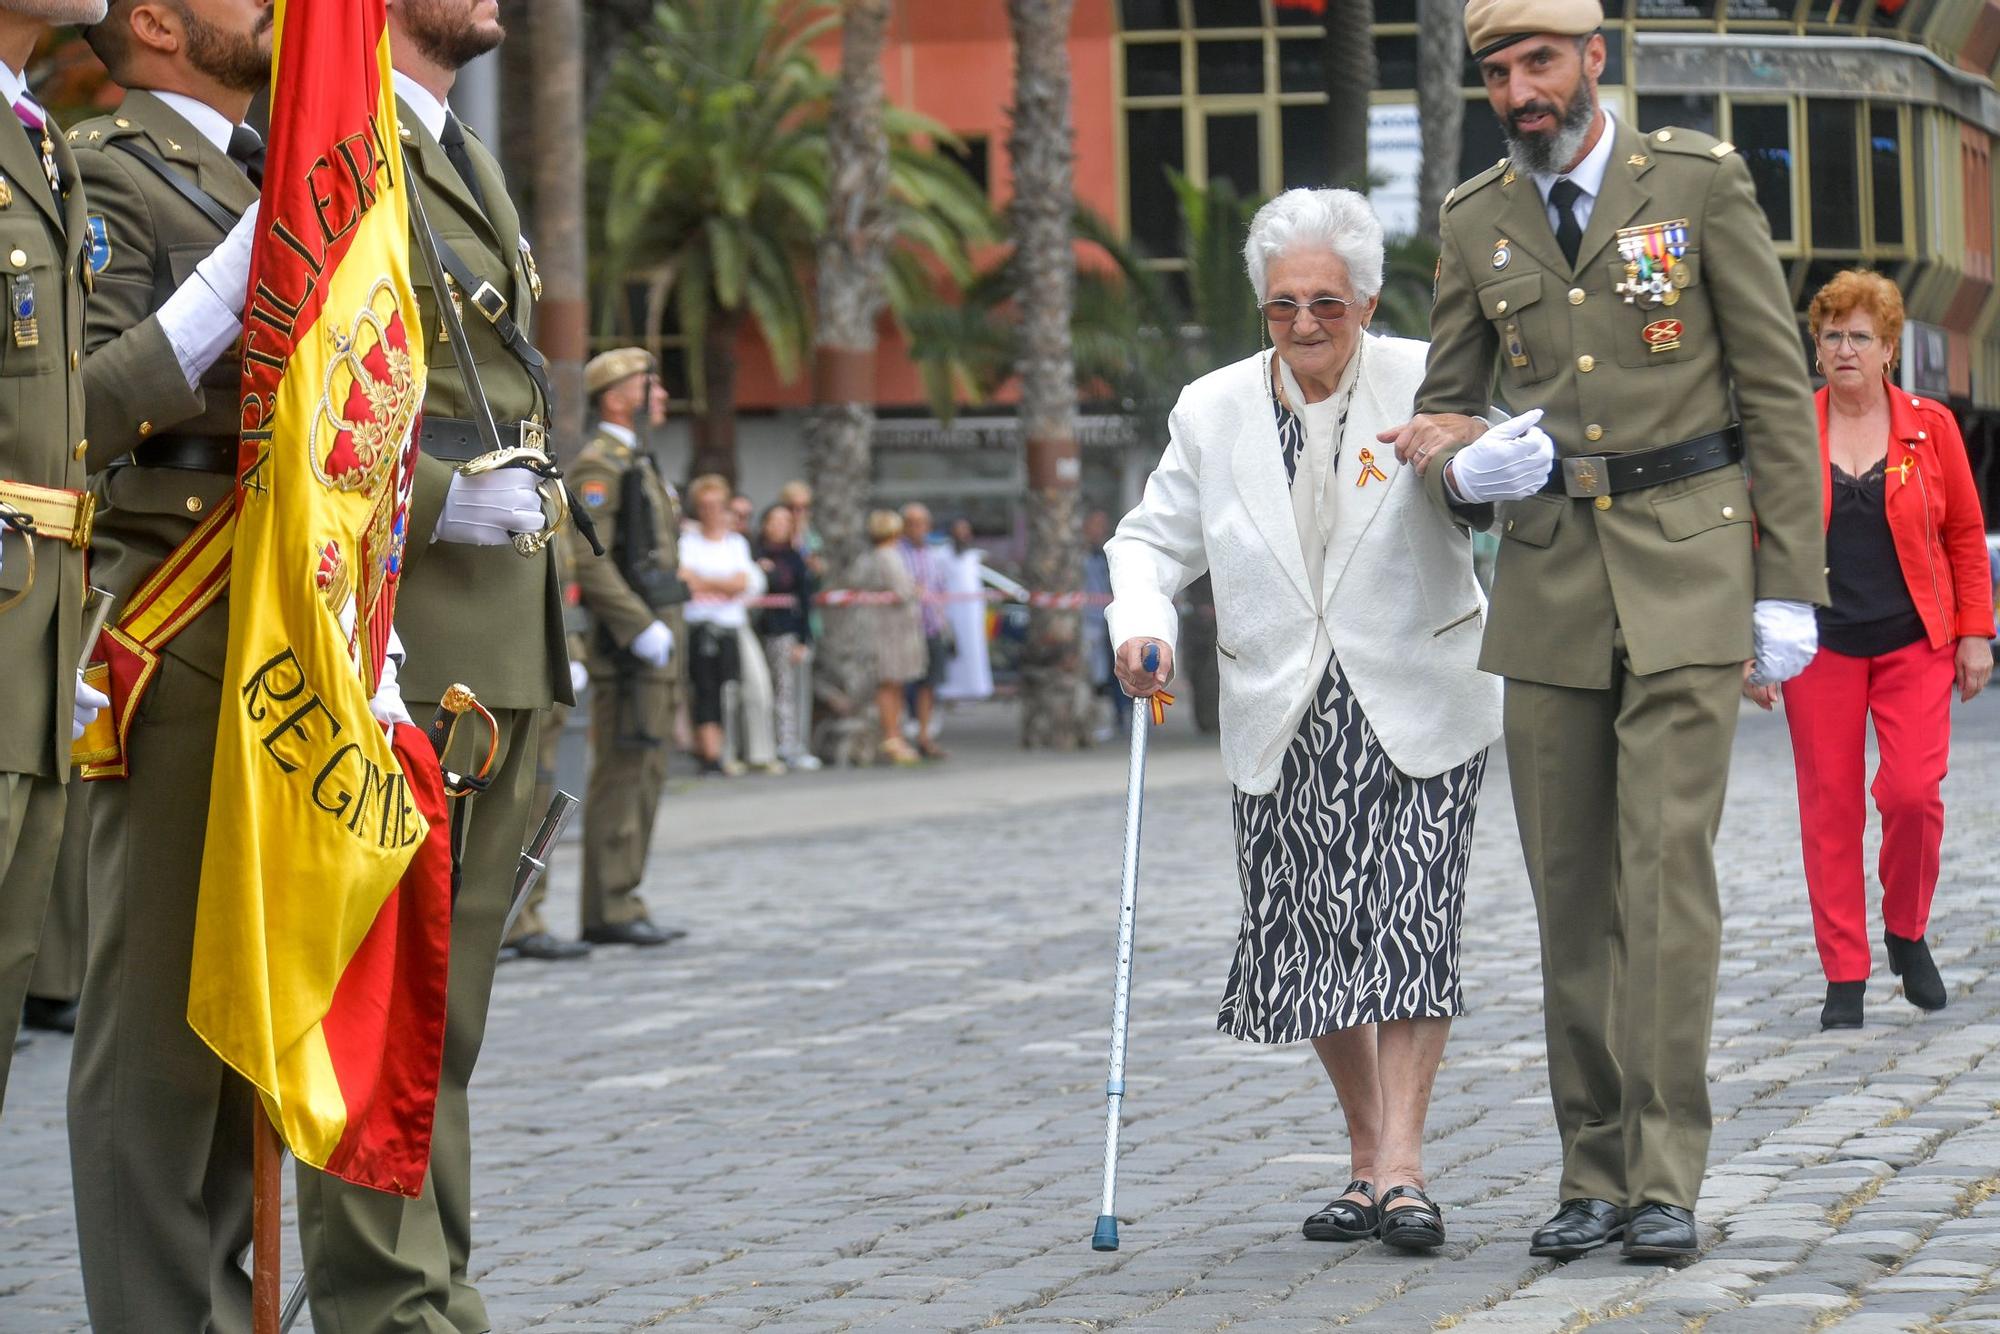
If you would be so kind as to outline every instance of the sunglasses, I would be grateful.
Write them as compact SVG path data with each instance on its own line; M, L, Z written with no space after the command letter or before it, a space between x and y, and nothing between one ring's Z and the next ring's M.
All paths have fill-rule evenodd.
M1288 324L1294 322L1302 310L1307 312L1319 323L1333 323L1343 319L1351 303L1344 299L1331 296L1320 296L1306 303L1280 298L1264 302L1259 308L1267 322L1274 324Z

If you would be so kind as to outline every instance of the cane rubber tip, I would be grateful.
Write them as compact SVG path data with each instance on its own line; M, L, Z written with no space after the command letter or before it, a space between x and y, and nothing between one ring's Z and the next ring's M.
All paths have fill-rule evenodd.
M1116 1217L1111 1215L1100 1215L1097 1220L1092 1242L1093 1251L1110 1252L1119 1250L1118 1226Z

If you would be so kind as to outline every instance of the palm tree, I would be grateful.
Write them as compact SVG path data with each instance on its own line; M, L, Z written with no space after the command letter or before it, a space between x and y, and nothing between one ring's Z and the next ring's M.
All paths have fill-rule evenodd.
M694 470L735 475L736 347L746 325L755 328L782 378L796 376L811 336L811 312L802 278L828 225L828 115L835 84L815 60L810 45L840 20L832 0L679 0L657 6L645 39L618 59L593 118L591 145L607 321L622 307L627 281L645 274L644 327L657 331L671 315L688 347L694 419ZM904 108L884 107L881 119L891 147L887 216L897 243L885 272L892 311L925 296L937 282L969 279L968 248L992 235L984 196L961 168L930 145L952 140L940 126Z
M1009 219L1017 248L1018 302L1022 329L1020 423L1025 444L1028 482L1028 542L1025 569L1031 588L1060 593L1076 592L1082 585L1082 546L1076 503L1080 478L1080 455L1075 435L1076 379L1069 331L1074 306L1075 264L1070 224L1073 205L1073 153L1070 114L1071 81L1067 45L1072 0L1007 0L1015 47L1014 103L1009 143L1014 185ZM1023 744L1032 748L1073 749L1088 742L1079 614L1074 610L1033 607L1023 654Z
M1365 192L1368 188L1368 140L1370 96L1376 84L1377 65L1373 38L1373 0L1324 0L1324 67L1327 79L1329 130L1328 182Z
M1418 40L1417 86L1421 142L1418 194L1418 234L1435 244L1439 238L1438 217L1445 196L1459 179L1460 142L1465 103L1461 90L1461 73L1464 61L1460 0L1418 0L1419 35Z

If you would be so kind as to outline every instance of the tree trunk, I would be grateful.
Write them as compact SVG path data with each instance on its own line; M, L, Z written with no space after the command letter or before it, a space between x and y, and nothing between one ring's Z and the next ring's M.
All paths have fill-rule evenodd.
M692 420L692 453L689 477L718 474L734 485L737 474L736 431L737 372L736 347L744 318L741 311L711 310L700 350L705 380L704 397Z
M1327 80L1329 128L1327 174L1330 185L1364 191L1368 189L1368 134L1370 95L1376 84L1377 68L1374 45L1372 0L1326 0L1324 64Z
M1460 0L1418 0L1419 32L1417 88L1421 141L1417 221L1419 234L1435 244L1439 238L1439 215L1445 196L1460 179L1460 144L1465 103L1460 86L1465 57Z
M547 358L555 396L553 435L560 457L569 458L581 447L586 413L582 366L587 355L588 300L586 283L585 158L579 147L585 138L583 90L583 33L580 0L538 0L532 7L529 33L537 70L530 83L535 120L533 246L543 293L534 313L534 341Z
M828 123L829 225L818 244L818 309L815 330L815 407L808 424L808 470L814 493L814 523L821 540L825 583L838 583L868 545L863 525L872 482L871 437L874 420L877 319L886 301L884 270L892 229L887 212L889 149L881 114L885 99L881 62L892 0L848 0L843 11L840 73ZM842 611L829 608L818 668L850 701L866 709L874 688L873 646L839 622Z
M1071 217L1073 202L1070 68L1067 47L1072 0L1007 0L1016 51L1015 95L1009 144L1014 184L1010 212L1017 252L1022 338L1020 421L1025 444L1028 481L1027 581L1033 590L1062 593L1081 590L1082 548L1077 505L1081 466L1075 431L1076 385L1070 333L1075 281ZM1071 750L1089 741L1078 611L1034 607L1022 653L1024 746Z

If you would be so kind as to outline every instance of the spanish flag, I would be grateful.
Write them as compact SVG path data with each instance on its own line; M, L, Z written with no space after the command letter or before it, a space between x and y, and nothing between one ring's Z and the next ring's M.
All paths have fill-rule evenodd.
M415 1196L424 1178L442 1045L449 915L445 804L435 757L415 727L387 734L368 709L384 660L403 554L425 368L410 272L410 228L382 0L278 0L269 149L245 326L240 473L236 494L228 649L192 964L188 1021L207 1043L260 1090L266 1110L299 1160L374 1188Z

